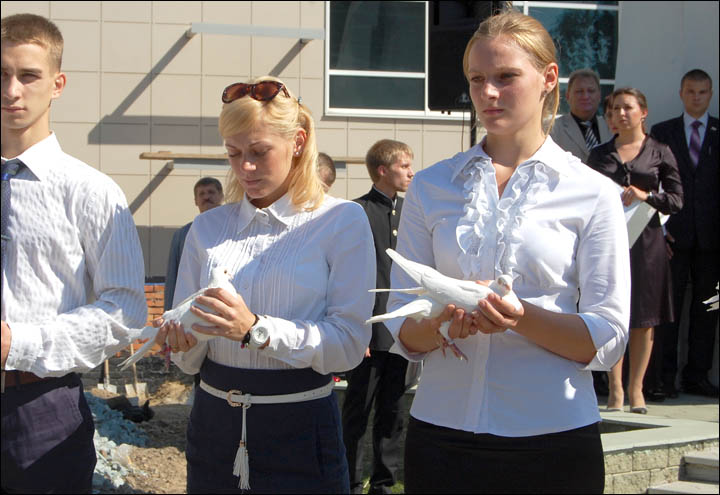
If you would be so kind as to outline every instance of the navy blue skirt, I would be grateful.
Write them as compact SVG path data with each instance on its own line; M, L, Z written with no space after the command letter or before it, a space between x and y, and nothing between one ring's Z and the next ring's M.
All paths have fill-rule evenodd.
M349 478L337 401L334 392L327 397L304 402L275 404L253 404L247 411L247 445L250 473L250 493L349 493ZM233 465L242 433L242 407L232 407L226 402L197 387L187 431L187 493L244 493L238 488L239 478L233 475ZM273 395L295 393L322 387L332 379L330 375L322 375L309 368L288 370L259 370L227 367L206 359L200 373L202 380L215 388L227 391L233 389L256 395Z

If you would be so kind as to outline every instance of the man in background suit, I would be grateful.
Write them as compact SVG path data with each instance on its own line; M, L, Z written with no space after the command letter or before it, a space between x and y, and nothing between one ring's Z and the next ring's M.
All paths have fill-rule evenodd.
M681 211L671 216L666 225L673 280L674 303L679 315L682 310L688 280L692 282L688 337L688 361L682 373L681 385L685 392L718 398L718 388L707 380L715 348L715 333L718 322L718 311L708 311L702 301L716 293L716 285L720 276L720 230L720 169L718 149L718 119L709 115L707 111L712 97L712 80L703 70L695 69L682 76L680 92L685 111L682 116L656 124L650 131L653 136L670 147L676 159L683 183L684 205ZM656 333L662 340L663 353L662 368L663 394L676 398L675 382L677 373L678 335L679 321L664 326Z
M585 164L591 148L607 141L613 137L604 119L596 115L601 98L600 83L597 73L589 69L580 69L571 73L565 97L570 107L570 113L557 118L551 131L551 137L560 147L578 157Z
M401 435L403 428L403 419L400 408L400 402L405 392L408 361L401 356L388 351L395 341L383 323L374 323L372 327L372 338L363 360L357 367L346 374L348 383L342 410L343 434L350 475L351 493L363 493L363 451L362 440L373 404L376 408L372 435L373 459L369 493L389 493L396 480L397 473L402 461ZM363 207L368 217L374 239L377 263L376 288L390 288L391 260L385 250L396 246L400 216L403 200L397 193L407 191L413 176L412 165L413 154L410 146L398 141L386 139L375 142L366 155L366 165L373 183L372 190L355 201ZM384 314L389 293L385 292L376 293L373 315Z
M174 232L172 239L166 274L166 279L164 297L164 312L173 308L173 300L178 270L185 241L188 232L193 222L190 222ZM194 187L194 201L201 214L222 204L224 198L222 185L218 179L211 177L204 177L197 181Z

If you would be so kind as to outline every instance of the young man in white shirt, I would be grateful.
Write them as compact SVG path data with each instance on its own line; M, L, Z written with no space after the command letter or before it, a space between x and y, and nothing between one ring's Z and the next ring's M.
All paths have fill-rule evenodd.
M62 151L49 124L50 104L62 94L67 78L61 71L63 37L55 25L41 16L19 13L2 19L1 51L2 67L2 321L2 492L90 493L96 457L93 443L94 425L78 373L91 370L132 340L129 329L143 326L147 313L143 284L144 270L138 235L123 193L111 179Z

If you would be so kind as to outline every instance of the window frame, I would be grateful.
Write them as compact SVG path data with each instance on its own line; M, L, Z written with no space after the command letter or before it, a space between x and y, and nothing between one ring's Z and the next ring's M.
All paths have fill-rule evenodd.
M528 16L530 7L553 8L573 9L582 10L609 10L618 12L618 26L620 26L620 19L621 13L619 5L611 5L591 4L566 2L540 1L530 1L516 0L512 2L512 8L522 7L522 13ZM617 79L604 79L600 78L600 86L612 85L614 87ZM558 77L558 84L568 84L570 77ZM562 93L559 97L563 98L566 96ZM559 117L564 114L557 113ZM618 29L618 40L619 38L619 27Z
M414 2L423 1L425 8L425 37L424 60L425 72L372 71L337 69L330 69L330 1L325 1L325 28L324 97L323 105L325 116L336 117L353 117L372 118L442 120L460 122L467 118L469 111L456 111L448 112L429 110L428 105L428 78L427 71L428 67L429 21L429 2L422 0L406 0ZM330 76L394 77L401 78L423 79L424 95L424 110L401 110L365 109L330 107Z
M399 1L423 1L425 8L425 43L424 54L425 72L373 71L338 69L330 69L330 1L325 1L325 43L324 70L323 107L324 115L331 117L350 117L400 119L414 119L461 122L468 118L470 111L442 111L430 110L428 106L429 24L429 2L424 0L395 0ZM330 76L392 77L403 78L424 79L424 110L400 110L368 109L330 107ZM620 25L620 5L609 5L545 1L512 1L512 8L522 7L522 12L527 15L531 7L574 9L587 10L610 10L618 12L618 25ZM600 79L600 85L615 85L616 79ZM569 77L560 77L558 83L568 83Z

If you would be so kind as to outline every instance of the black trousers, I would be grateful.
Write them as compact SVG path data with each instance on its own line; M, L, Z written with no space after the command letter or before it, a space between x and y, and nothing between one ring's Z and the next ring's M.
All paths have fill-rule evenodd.
M715 333L718 322L718 311L707 311L707 306L701 302L716 293L716 285L720 276L720 251L690 251L677 249L670 261L673 280L674 303L677 317L675 322L663 325L657 329L655 346L659 346L663 351L654 354L661 357L662 365L656 365L656 373L662 376L662 382L674 384L678 370L678 340L680 323L680 316L683 307L687 284L691 279L692 284L688 333L688 356L687 363L682 373L682 385L695 384L707 378L708 373L712 367L713 354L715 349Z
M404 422L400 409L400 403L405 391L405 375L408 363L403 357L384 351L372 350L370 358L364 358L360 365L347 374L348 385L342 411L343 435L350 474L350 483L351 491L362 490L364 451L362 441L373 405L375 405L375 413L372 434L373 456L373 465L370 481L372 489L393 486L396 481L396 475L402 460L402 451L401 438Z
M91 412L85 398L81 381L77 374L72 373L60 378L7 388L2 395L1 470L3 493L91 493L93 472L96 464L96 457L93 440L94 424Z
M438 426L418 420L410 416L405 446L405 489L407 494L418 493L602 493L604 489L604 459L598 423L569 431L528 437L502 437L489 434L479 434Z

